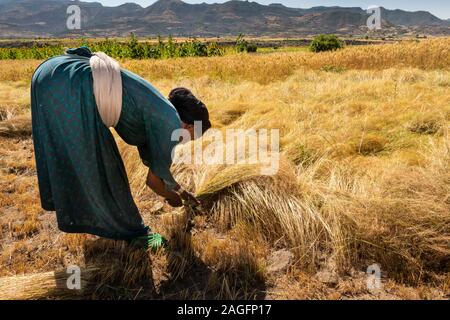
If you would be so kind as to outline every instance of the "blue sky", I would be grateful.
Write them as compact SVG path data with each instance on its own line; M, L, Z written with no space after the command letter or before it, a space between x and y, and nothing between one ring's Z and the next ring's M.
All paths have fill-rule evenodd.
M450 18L450 1L446 0L368 0L344 0L338 1L334 0L318 0L314 1L308 0L259 0L255 1L263 4L278 3L282 3L287 6L294 7L308 8L314 6L333 6L338 5L338 6L361 7L366 8L372 5L382 6L391 9L395 9L397 8L412 11L422 10L429 11L441 18ZM127 2L134 2L146 7L157 0L85 0L83 1L100 2L108 6L115 6ZM210 3L221 2L225 2L225 0L182 0L189 3L200 3L205 2Z

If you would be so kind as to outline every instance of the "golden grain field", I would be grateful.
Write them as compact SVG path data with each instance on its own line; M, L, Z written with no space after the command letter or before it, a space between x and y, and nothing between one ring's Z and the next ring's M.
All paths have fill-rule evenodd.
M147 298L346 299L449 299L450 280L450 39L436 39L417 42L346 48L336 52L316 54L304 51L249 55L229 55L222 57L161 60L122 61L123 66L147 79L166 95L175 86L187 86L210 107L215 128L280 128L281 168L276 176L260 176L249 166L174 166L175 174L185 187L205 198L206 211L194 216L194 230L186 233L185 226L188 212L166 206L145 187L146 172L135 149L118 140L136 201L146 222L171 239L170 249L156 254L137 252L124 244L83 235L69 235L58 232L54 214L40 208L31 136L29 89L31 74L42 61L0 61L0 278L62 270L71 264L100 268L91 277L92 286L85 298ZM366 268L375 263L381 267L383 288L370 291L366 284ZM58 297L57 292L43 290L30 297L38 298Z

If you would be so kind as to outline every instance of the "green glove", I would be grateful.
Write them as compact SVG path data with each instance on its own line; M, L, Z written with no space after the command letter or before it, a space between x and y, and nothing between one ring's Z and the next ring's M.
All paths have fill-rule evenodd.
M159 250L158 249L167 247L168 241L161 235L157 233L151 233L151 234L133 239L130 244L140 247L144 248L151 249L153 253L157 252Z

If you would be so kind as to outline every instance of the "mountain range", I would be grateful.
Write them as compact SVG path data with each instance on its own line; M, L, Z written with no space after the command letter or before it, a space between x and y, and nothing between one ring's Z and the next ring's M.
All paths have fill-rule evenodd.
M262 5L255 2L233 0L220 4L189 4L179 0L160 0L145 8L133 3L128 3L115 7L108 7L96 2L88 2L64 0L0 0L0 37L4 38L85 36L104 37L125 36L132 32L140 36L164 35L185 36L202 36L206 37L244 34L258 36L303 36L321 33L354 34L364 34L368 32L367 21L369 15L364 9L355 7L315 7L308 9L290 8L280 4ZM411 12L400 10L388 10L381 7L382 27L381 34L450 34L450 21L440 19L426 11ZM69 30L66 23L69 16L66 9L71 5L78 5L81 10L81 30Z

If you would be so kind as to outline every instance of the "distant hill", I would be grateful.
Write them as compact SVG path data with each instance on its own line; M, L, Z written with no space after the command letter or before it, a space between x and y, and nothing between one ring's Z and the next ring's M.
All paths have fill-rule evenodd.
M0 0L0 36L4 38L9 37L38 37L91 36L123 36L133 32L142 36L158 35L197 36L214 36L235 35L242 32L248 35L301 36L323 33L354 34L365 34L368 30L366 23L368 15L362 8L324 7L315 7L308 9L290 8L280 4L262 5L255 2L233 0L220 4L187 4L180 0L160 0L146 8L130 3L115 7L106 7L99 3L63 0ZM397 34L413 33L430 34L450 34L450 22L440 19L428 12L409 12L401 10L389 10L382 8L382 32ZM82 30L71 31L66 28L67 6L76 4L81 8Z

